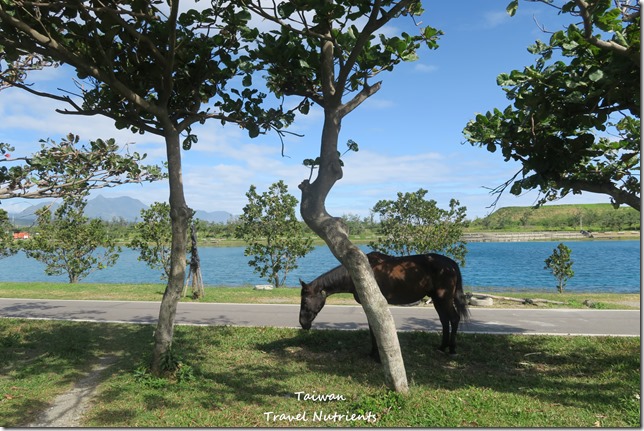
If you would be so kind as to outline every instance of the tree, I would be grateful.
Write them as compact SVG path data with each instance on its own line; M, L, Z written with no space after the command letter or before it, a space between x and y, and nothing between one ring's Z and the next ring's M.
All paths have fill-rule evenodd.
M558 285L557 288L559 293L563 292L567 280L573 276L574 272L572 269L573 262L570 257L571 253L570 249L561 242L553 251L553 254L546 259L544 269L550 269L551 271L558 281Z
M55 198L69 196L82 196L92 189L106 188L128 183L139 183L160 180L163 176L160 166L140 165L146 155L121 149L114 139L89 141L88 145L80 145L80 136L69 134L58 142L51 140L41 140L41 150L27 157L14 157L9 153L16 150L8 144L0 143L0 152L3 156L0 160L0 200L19 197L28 199L45 198Z
M167 280L170 275L171 267L170 255L171 253L172 234L170 212L170 205L166 202L155 202L147 209L141 210L141 222L136 223L134 227L134 237L130 242L129 247L140 252L137 260L145 262L151 269L162 271L161 280Z
M380 292L365 254L349 240L347 229L340 218L331 216L325 208L326 199L334 184L342 178L342 165L338 148L339 136L342 120L381 88L381 82L373 82L374 77L384 71L390 71L401 61L416 59L421 42L426 42L430 48L435 48L439 30L429 27L420 30L420 34L412 36L406 33L390 37L382 33L385 26L400 16L414 17L422 12L420 0L376 1L356 0L320 1L314 0L278 3L244 0L244 4L263 19L277 24L279 29L261 34L255 54L265 65L268 75L268 88L278 96L297 96L305 99L299 110L306 114L311 104L322 107L324 114L317 178L304 180L299 186L302 191L300 210L303 219L312 230L325 241L334 255L349 271L377 342L388 386L399 392L408 392L408 385L394 322L385 300Z
M469 142L493 152L500 149L504 159L519 161L523 166L510 180L492 190L499 195L509 187L512 194L519 195L524 190L539 189L542 195L539 204L560 198L571 192L577 194L584 191L607 194L615 206L626 204L640 211L640 5L632 0L617 0L613 9L610 0L575 0L571 1L541 0L580 21L552 34L548 43L538 41L527 49L538 57L534 65L499 75L497 81L513 104L502 111L498 109L477 116L467 124L464 133ZM512 15L516 10L518 0L513 0L507 9Z
M17 251L13 239L13 226L10 221L7 212L4 210L0 210L0 259L14 255Z
M297 259L304 256L312 250L312 239L304 236L304 231L295 214L295 208L299 202L294 196L288 193L288 186L281 180L269 187L268 191L258 195L255 185L251 185L249 190L246 194L249 202L244 208L239 220L240 224L236 227L236 236L246 241L245 255L254 257L247 263L263 278L267 279L276 288L284 285L286 277L290 270L297 268Z
M213 0L209 9L180 11L180 0L154 1L105 0L101 2L74 0L39 2L18 0L0 3L0 44L5 60L11 62L31 53L75 68L78 79L76 91L46 92L18 82L15 86L36 95L64 102L68 109L58 111L70 115L102 115L114 120L117 128L127 128L136 133L152 133L164 138L168 165L169 201L172 224L171 269L167 286L161 303L150 370L156 375L162 374L163 364L170 363L176 310L185 277L188 222L191 214L185 199L182 177L181 149L187 150L198 141L192 127L212 119L245 127L252 137L269 130L279 130L292 121L293 114L280 109L260 109L266 95L252 88L253 64L244 51L245 44L257 39L258 30L248 27L249 13L232 2Z
M94 271L106 268L114 265L118 258L120 250L108 233L105 223L99 219L89 219L82 213L87 202L83 199L73 198L67 198L55 211L53 215L48 205L37 211L37 231L33 238L23 243L23 247L27 256L46 264L46 275L67 275L70 283L76 283ZM99 248L105 249L99 252Z
M410 193L398 193L397 201L389 200L382 200L376 203L372 211L380 216L380 237L369 244L374 250L402 255L422 254L434 252L448 254L463 265L465 261L466 247L461 238L465 225L466 207L461 207L457 200L451 199L449 211L438 208L436 200L424 200L428 190L421 189L416 192Z

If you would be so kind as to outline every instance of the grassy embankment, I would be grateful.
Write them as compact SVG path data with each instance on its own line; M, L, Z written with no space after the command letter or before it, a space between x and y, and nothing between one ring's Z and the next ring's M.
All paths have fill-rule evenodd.
M622 207L615 209L609 204L573 204L571 205L548 205L535 209L531 207L504 207L481 219L477 219L471 222L466 232L477 232L482 230L500 232L568 231L578 231L582 229L595 232L616 231L640 231L640 213L632 208L628 207Z
M249 427L266 426L503 427L640 427L640 338L612 337L576 337L459 335L459 357L452 358L435 351L439 334L416 332L399 334L411 390L407 398L385 391L381 367L368 360L369 338L367 331L302 331L293 329L210 327L177 327L174 344L175 359L182 364L171 378L155 378L145 371L152 345L153 325L125 325L0 319L0 426L14 427L28 424L59 394L68 390L99 359L110 355L116 358L80 426L93 427ZM321 402L298 400L296 393L340 395L344 400ZM360 420L350 422L338 415L375 417L375 424ZM328 420L314 421L321 410ZM288 420L284 415L299 416L300 420Z
M165 286L160 284L91 284L0 282L0 298L21 298L89 300L161 301ZM543 304L539 306L574 308L586 308L584 301L592 301L594 308L617 309L633 308L625 303L640 302L640 294L580 293L557 293L553 292L509 292L488 290L484 292L475 291L475 293L486 293L522 299L528 298L533 299L539 298L554 301L563 302L563 304ZM206 289L206 296L199 302L242 303L271 303L300 304L300 289L292 288L281 288L268 291L254 290L252 286L245 287L220 287ZM326 304L356 304L351 294L338 294L329 297ZM515 307L525 307L518 302L495 300L496 306ZM193 301L189 297L182 301ZM465 288L466 292L472 289Z

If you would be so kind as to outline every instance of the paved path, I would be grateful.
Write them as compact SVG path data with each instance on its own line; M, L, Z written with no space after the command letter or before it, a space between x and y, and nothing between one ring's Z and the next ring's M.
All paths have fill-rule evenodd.
M532 334L614 335L619 336L640 336L640 310L540 309L497 309L471 308L471 320L460 327L462 332ZM0 299L0 317L11 317L104 322L122 322L148 324L157 323L160 302L43 300L21 299ZM299 305L190 303L179 303L176 320L176 324L298 327ZM365 329L369 326L361 306L335 306L327 305L318 316L313 325L313 329ZM390 307L399 330L415 330L440 331L440 324L436 313L432 307Z

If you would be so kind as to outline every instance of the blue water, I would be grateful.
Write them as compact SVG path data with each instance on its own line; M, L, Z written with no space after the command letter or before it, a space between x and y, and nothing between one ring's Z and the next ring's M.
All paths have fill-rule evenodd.
M465 286L503 290L527 289L532 290L556 290L556 281L553 275L544 268L544 260L551 255L558 242L525 242L521 243L469 243L465 265L462 269ZM571 256L575 273L566 286L566 291L640 293L640 241L572 241L565 244L572 250ZM234 286L267 284L248 266L243 247L220 248L214 247L204 247L199 250L202 266L202 274L205 284L211 286ZM81 281L91 283L160 283L159 273L150 269L137 259L138 254L132 250L124 248L117 264L113 267L93 273ZM4 269L0 274L0 281L20 281L25 282L48 281L67 281L66 276L47 276L41 263L19 254L0 261ZM298 278L309 281L338 264L328 249L322 245L299 261L299 267L287 276L287 286L299 286ZM363 250L369 251L369 247L363 246Z

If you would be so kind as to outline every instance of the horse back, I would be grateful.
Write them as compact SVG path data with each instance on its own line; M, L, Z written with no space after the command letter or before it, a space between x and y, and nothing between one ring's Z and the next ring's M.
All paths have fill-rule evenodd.
M462 290L462 281L459 267L457 263L449 257L434 253L408 256L390 256L376 252L366 254L371 264L377 281L383 294L389 303L399 305L412 303L421 300L427 295L435 300L442 298L452 301L458 290Z

